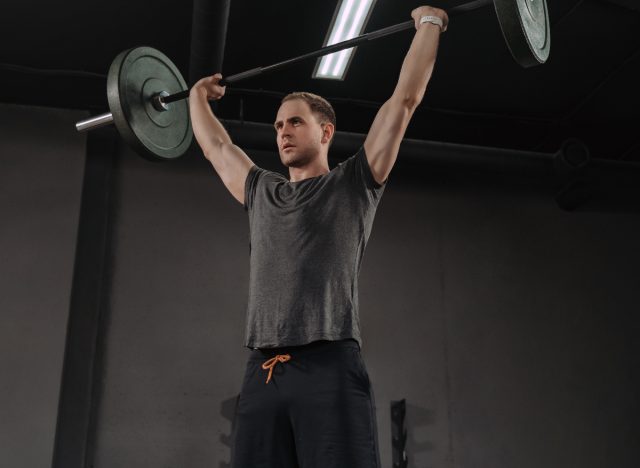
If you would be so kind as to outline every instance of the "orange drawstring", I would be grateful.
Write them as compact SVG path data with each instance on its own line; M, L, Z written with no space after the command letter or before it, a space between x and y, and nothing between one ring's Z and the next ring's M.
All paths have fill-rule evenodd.
M262 364L262 367L264 370L269 369L269 373L266 382L268 384L271 378L273 370L278 361L283 363L288 361L292 358L289 354L285 354L281 355L279 354Z

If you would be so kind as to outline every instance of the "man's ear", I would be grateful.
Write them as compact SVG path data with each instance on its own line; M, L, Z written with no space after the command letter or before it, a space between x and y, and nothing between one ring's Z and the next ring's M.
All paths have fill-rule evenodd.
M334 125L330 122L323 122L325 123L321 124L323 132L322 142L325 143L331 141L335 131L335 129Z

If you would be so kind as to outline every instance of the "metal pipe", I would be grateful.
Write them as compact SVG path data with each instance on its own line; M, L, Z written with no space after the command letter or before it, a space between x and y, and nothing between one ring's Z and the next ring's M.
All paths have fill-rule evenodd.
M536 177L553 177L556 172L554 164L554 154L510 149L485 147L405 138L400 145L401 161L427 166L431 168L454 168L506 174L518 174ZM233 142L239 146L257 150L277 151L275 130L271 124L221 119ZM367 134L337 131L330 152L330 157L341 159L354 153L364 144Z
M210 75L212 70L217 71L222 69L230 8L231 0L193 0L192 26L189 69L189 82L191 86L205 75Z
M113 123L113 117L112 113L107 113L96 116L94 116L76 123L76 128L79 132L91 130L109 125Z
M398 160L430 169L442 169L465 170L503 175L518 175L526 177L560 179L578 172L596 175L638 185L640 178L640 163L593 158L589 158L588 163L563 168L559 166L558 158L562 155L562 147L557 153L547 153L514 149L489 147L405 138L402 141ZM277 152L276 135L272 124L220 119L235 144L248 149ZM330 150L330 159L341 160L355 153L364 144L367 134L337 131Z

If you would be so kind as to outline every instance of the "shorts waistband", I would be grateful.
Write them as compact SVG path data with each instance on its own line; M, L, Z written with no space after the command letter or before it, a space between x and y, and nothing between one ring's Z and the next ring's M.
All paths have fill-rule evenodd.
M316 341L303 345L272 348L266 348L250 349L249 361L263 361L278 355L290 354L299 356L315 354L316 353L329 351L329 350L350 348L355 349L360 349L358 342L354 339L349 338L347 339L331 341L327 340L322 340Z

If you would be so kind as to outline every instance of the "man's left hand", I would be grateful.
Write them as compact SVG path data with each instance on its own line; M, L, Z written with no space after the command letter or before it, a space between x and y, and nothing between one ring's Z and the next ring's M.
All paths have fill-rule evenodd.
M441 9L428 6L422 6L415 9L410 13L415 22L416 31L421 25L419 20L425 16L436 16L443 20L443 24L441 32L445 32L447 28L448 24L448 17L447 12Z

